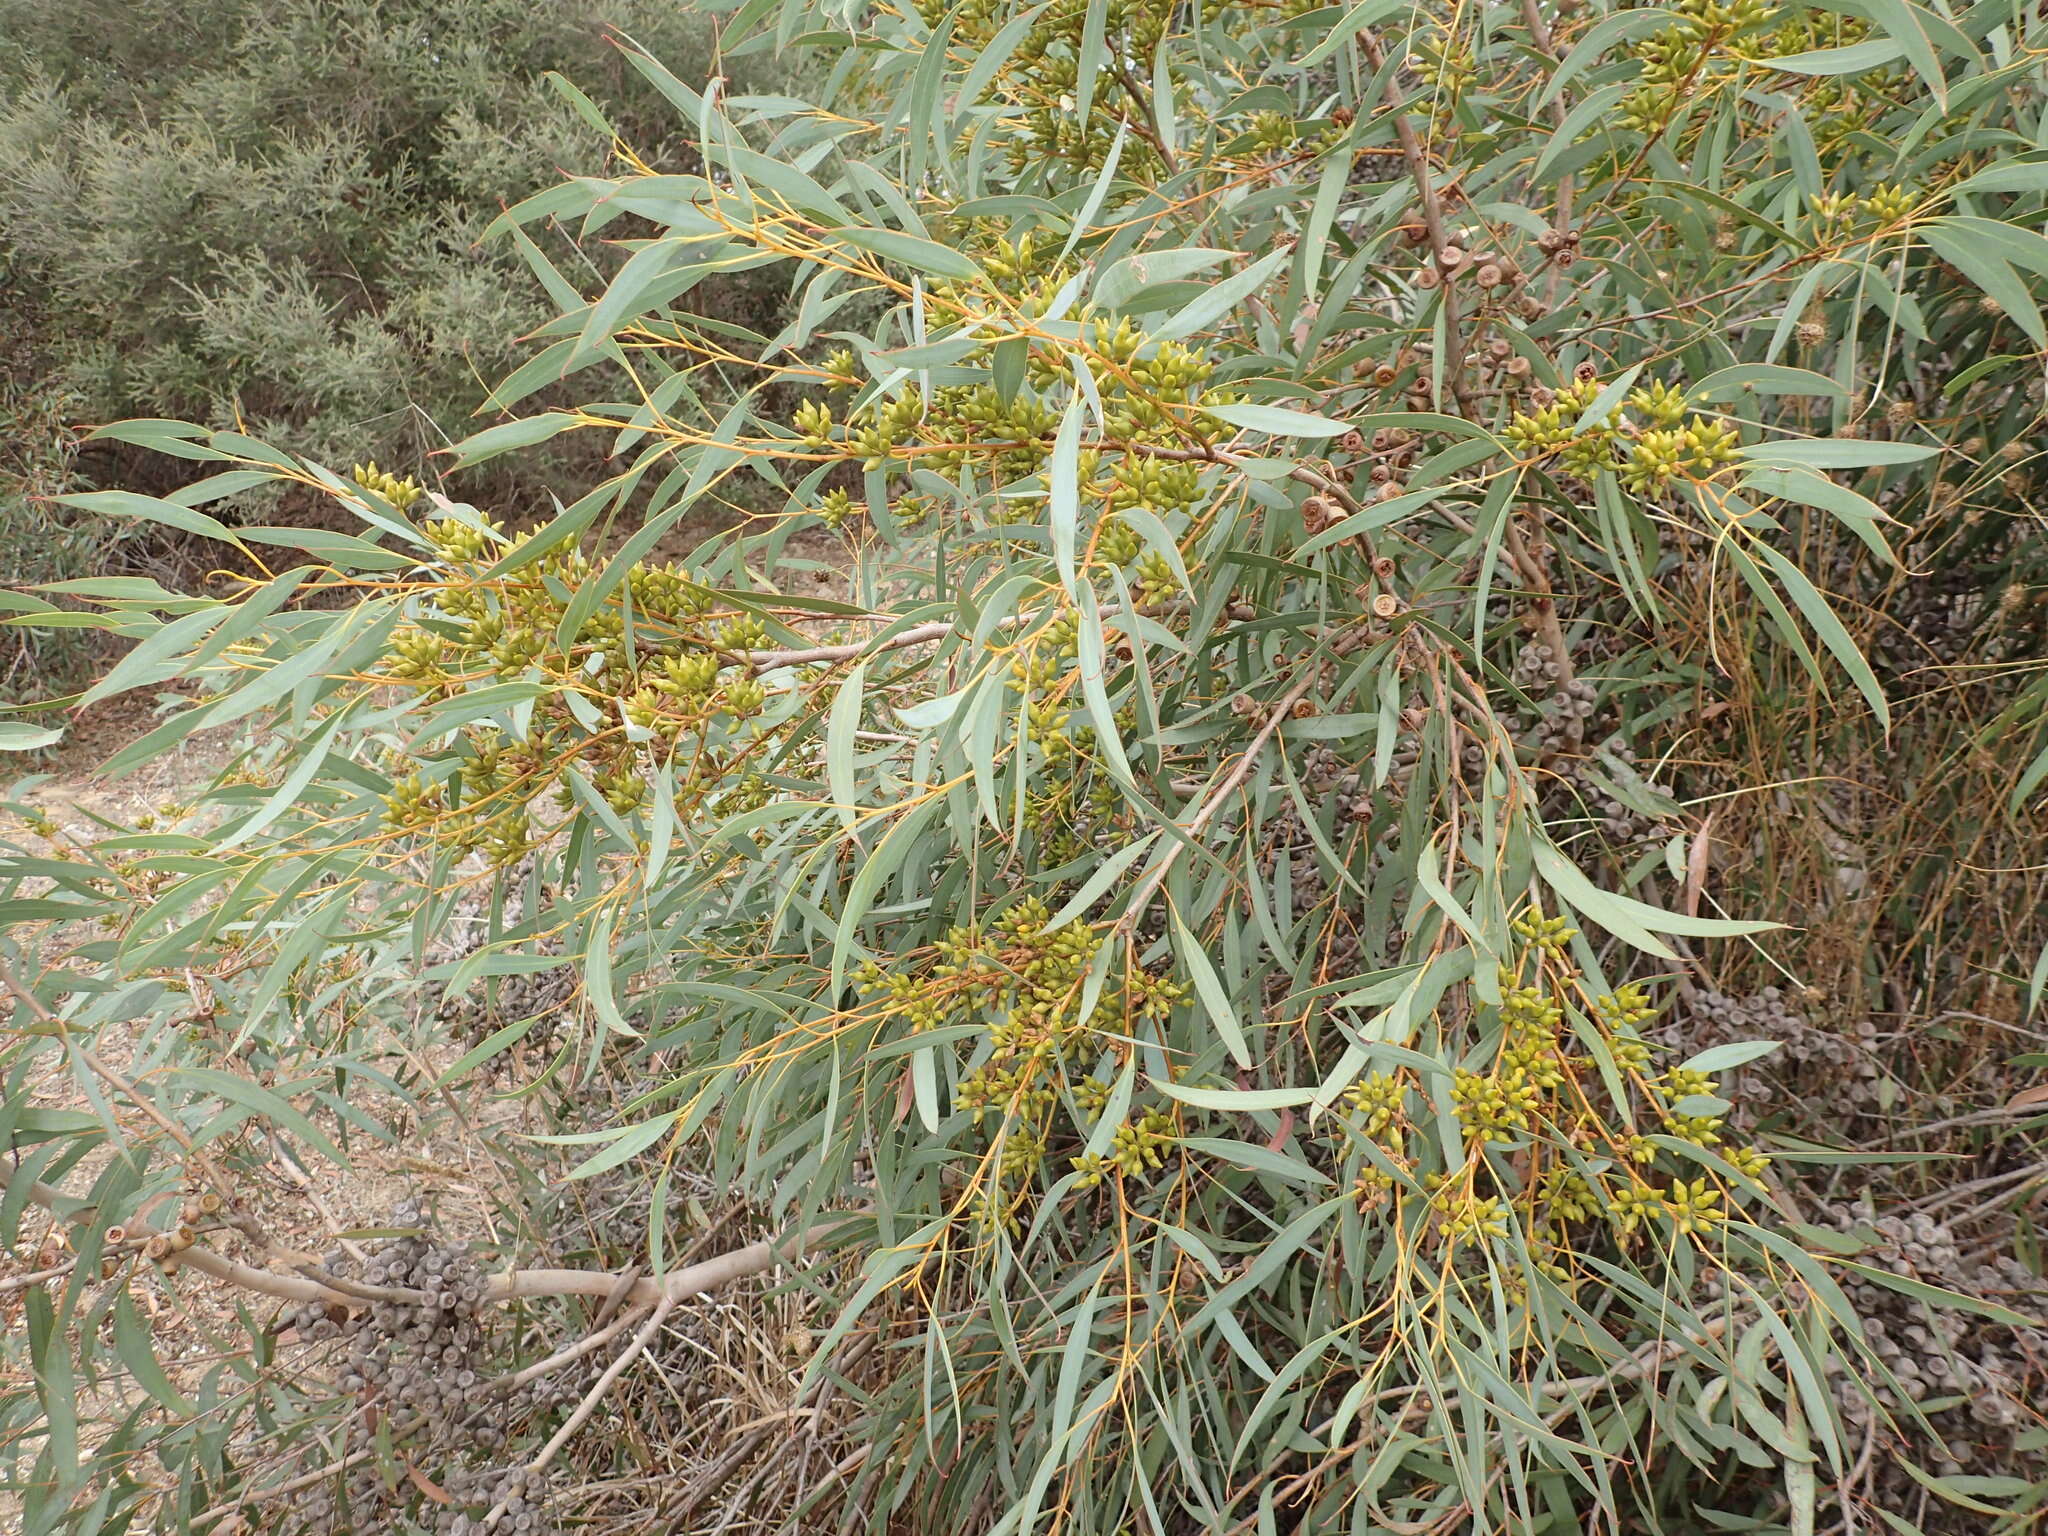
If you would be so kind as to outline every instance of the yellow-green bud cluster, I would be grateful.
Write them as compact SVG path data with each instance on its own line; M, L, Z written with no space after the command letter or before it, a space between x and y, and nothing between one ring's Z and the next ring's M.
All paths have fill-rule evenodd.
M1537 909L1532 907L1521 914L1513 923L1513 931L1535 947L1561 956L1577 933L1563 916L1547 918Z
M1361 1078L1346 1091L1346 1102L1367 1135L1377 1138L1383 1135L1403 1112L1407 1085L1397 1074L1375 1073Z
M1860 209L1879 224L1891 224L1906 218L1917 204L1918 196L1914 190L1892 183L1880 183L1862 194L1859 200Z
M1160 1109L1150 1109L1137 1119L1116 1127L1107 1156L1083 1153L1071 1160L1075 1173L1074 1183L1077 1188L1092 1188L1112 1171L1126 1178L1141 1177L1149 1171L1163 1166L1166 1149L1175 1137L1172 1118Z
M1685 427L1646 430L1637 436L1620 468L1621 481L1634 493L1648 495L1662 490L1681 473L1704 480L1721 466L1736 459L1740 435L1730 426L1694 415Z
M390 791L382 797L386 808L384 819L386 825L399 830L413 830L435 819L446 807L443 784L424 782L421 774L413 773L395 782Z
M1263 110L1256 113L1247 131L1255 151L1272 152L1283 151L1292 147L1302 134L1299 126L1291 115L1274 110Z
M1448 1243L1488 1238L1506 1238L1510 1235L1509 1214L1499 1197L1476 1194L1469 1190L1446 1185L1437 1191L1432 1201L1441 1237Z
M424 493L423 487L411 477L401 479L380 468L373 459L366 464L354 466L350 473L356 484L375 493L401 513L407 513Z
M1446 96L1455 97L1468 88L1476 76L1476 65L1472 48L1463 38L1443 29L1435 29L1416 39L1408 64L1420 79Z
M1532 1114L1541 1100L1541 1090L1521 1071L1513 1068L1493 1075L1458 1069L1454 1074L1451 1094L1455 1114L1468 1135L1483 1141L1510 1142L1530 1128Z
M479 527L453 517L428 522L423 530L443 560L456 565L478 561L494 542L494 535L501 534L502 524L492 519Z
M792 424L807 447L822 448L831 441L833 426L832 412L828 406L818 400L806 400L798 405Z

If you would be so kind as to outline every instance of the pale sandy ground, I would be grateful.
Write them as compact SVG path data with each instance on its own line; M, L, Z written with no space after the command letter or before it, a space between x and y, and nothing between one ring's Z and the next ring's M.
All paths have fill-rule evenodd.
M289 1151L273 1142L257 1150L269 1154L238 1192L273 1241L309 1254L323 1254L341 1234L382 1225L397 1201L414 1192L426 1196L451 1229L488 1239L494 1214L487 1191L499 1182L486 1148L489 1138L532 1128L522 1107L482 1095L463 1105L465 1128L439 1116L431 1133L412 1130L393 1146L359 1136L346 1172L317 1163L309 1176ZM168 804L189 799L239 754L243 744L232 730L189 739L164 756L116 779L94 767L125 742L157 724L154 698L143 692L97 706L74 725L63 744L34 767L47 776L20 796L57 826L57 841L87 842L107 834L106 821L128 825ZM234 1304L252 1299L184 1277L168 1281L138 1262L128 1282L172 1381L184 1386L244 1339ZM49 1242L52 1225L33 1213L24 1220L20 1244L0 1255L0 1373L26 1369L26 1346L19 1329L23 1292L6 1281L64 1260L63 1250ZM52 1107L87 1109L91 1104L79 1083L54 1075L37 1088L36 1102ZM93 1416L113 1413L132 1400L118 1378L81 1406L82 1436L91 1439ZM461 1039L409 1048L411 1061L430 1074L454 1061L471 1042ZM97 1051L117 1071L129 1068L130 1043L117 1028L101 1035ZM108 1154L86 1159L64 1182L82 1190ZM18 1526L9 1496L0 1494L0 1533ZM257 1316L269 1318L278 1304L257 1297ZM253 1258L235 1238L226 1240L226 1251ZM10 837L26 834L18 819L8 815ZM176 1220L167 1210L154 1218L160 1227Z
M424 1195L446 1232L487 1241L497 1236L491 1191L504 1184L491 1148L506 1138L547 1128L529 1103L470 1088L455 1115L436 1115L428 1132L407 1125L396 1146L358 1137L346 1172L316 1164L310 1176L275 1142L260 1149L256 1175L238 1191L273 1241L315 1256L335 1246L336 1236L380 1226L402 1197ZM58 841L88 842L174 803L188 801L244 749L237 728L193 737L129 774L109 778L96 765L159 722L168 701L147 688L100 704L71 721L64 743L33 761L0 762L0 799L22 799L56 826ZM181 1278L166 1279L138 1261L127 1280L173 1383L187 1387L224 1353L245 1346L234 1303L254 1300L258 1318L269 1319L281 1305ZM807 1333L802 1308L777 1299L764 1310L736 1292L705 1308L704 1329L742 1401L752 1400L751 1419L795 1381L785 1340ZM0 1252L0 1382L27 1371L27 1346L20 1324L23 1291L7 1282L64 1260L48 1222L31 1213L13 1250ZM828 568L785 572L786 590L844 599L850 558L839 541L813 534L792 551ZM139 1398L122 1376L111 1376L81 1404L81 1437L88 1445ZM475 1042L471 1035L439 1039L431 1028L402 1049L421 1075L435 1076ZM87 1108L91 1102L78 1083L56 1076L38 1088L37 1101L52 1107ZM119 1071L130 1064L130 1041L114 1029L98 1041L99 1053ZM0 1536L18 1531L20 1518L12 1496L0 1491ZM107 1153L75 1168L66 1185L83 1189ZM38 841L14 814L0 811L6 837ZM228 1238L225 1251L254 1259L246 1244ZM746 1238L744 1217L720 1235ZM728 1215L714 1197L708 1219L721 1222ZM155 1216L160 1226L176 1220L168 1208ZM41 780L14 791L31 773Z

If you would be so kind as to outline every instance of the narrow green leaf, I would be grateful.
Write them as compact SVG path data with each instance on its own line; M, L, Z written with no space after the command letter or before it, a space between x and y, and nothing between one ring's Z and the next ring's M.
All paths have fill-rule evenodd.
M1274 435L1325 438L1337 436L1351 430L1349 424L1318 415L1282 408L1252 404L1218 404L1204 407L1207 413L1233 425Z
M534 446L547 441L577 426L577 418L565 412L547 412L501 424L472 435L453 446L454 468L465 468L517 449Z
M1887 731L1891 725L1890 705L1873 670L1831 606L1799 568L1760 539L1752 546L1777 575L1780 582L1825 646L1849 674Z
M1741 457L1761 464L1794 468L1836 469L1917 463L1940 452L1937 446L1859 439L1788 439L1747 445L1737 451Z
M240 541L232 530L209 515L168 501L131 492L115 490L64 495L54 498L60 504L108 516L158 522L185 532L199 535L242 548Z
M893 230L853 226L842 226L822 231L826 237L897 262L932 276L971 282L981 276L979 267L965 254L930 240Z
M62 739L65 731L59 727L37 727L18 721L0 721L0 752L22 752L42 749L53 745Z
M1154 340L1179 340L1214 325L1237 308L1246 298L1259 289L1288 258L1291 253L1276 249L1242 271L1218 283L1190 302L1150 334Z
M855 737L862 711L866 665L864 660L854 666L836 691L829 713L825 744L828 786L842 825L849 828L854 824L860 799L855 769L857 748Z
M1242 1026L1210 958L1176 910L1171 913L1174 947L1195 988L1196 994L1211 1022L1240 1066L1248 1070L1253 1063Z

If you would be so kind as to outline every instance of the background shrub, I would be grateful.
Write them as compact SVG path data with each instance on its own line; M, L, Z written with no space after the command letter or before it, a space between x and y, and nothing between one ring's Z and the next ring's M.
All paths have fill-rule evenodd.
M600 170L613 141L544 77L559 70L604 102L618 131L654 164L688 169L695 155L659 96L617 61L615 28L699 74L711 70L717 27L687 7L630 0L566 7L514 0L175 3L131 0L68 8L11 0L0 6L0 302L8 312L4 396L23 420L0 472L0 537L10 541L9 579L60 579L87 574L66 551L98 549L97 567L192 575L188 545L24 499L99 484L175 486L181 466L98 443L79 459L47 425L166 415L285 437L327 458L424 471L428 456L466 434L493 387L528 353L520 339L552 314L547 294L514 245L478 239L502 206L564 171ZM468 489L547 513L550 492L570 500L601 471L591 454L540 453ZM771 288L730 282L717 289L718 307L742 322L768 323L780 300ZM534 234L573 270L609 270L617 261L601 243L582 250L540 228ZM744 61L729 68L736 91L748 87Z

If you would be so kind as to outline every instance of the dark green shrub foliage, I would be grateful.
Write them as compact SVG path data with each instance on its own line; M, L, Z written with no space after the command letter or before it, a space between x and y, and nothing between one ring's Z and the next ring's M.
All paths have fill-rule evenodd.
M189 530L208 497L257 482L332 499L355 530L219 529L272 557L262 580L211 600L122 587L96 596L140 644L98 691L185 678L197 693L117 766L213 725L250 726L248 749L200 801L94 841L31 820L6 855L11 1036L7 1223L75 1227L79 1261L24 1305L38 1383L7 1400L35 1528L302 1518L315 1529L539 1530L544 1516L717 1530L708 1499L799 1531L1625 1533L2028 1530L2042 1507L2040 1260L2017 1208L2042 1181L2029 1030L2048 976L2043 887L2042 543L2028 467L2040 429L2048 203L2039 22L1995 5L1951 15L1900 3L1480 7L746 3L726 41L816 47L831 67L818 101L735 95L626 52L702 158L680 173L643 154L533 193L492 226L632 231L617 271L545 275L559 309L513 391L572 374L609 397L530 413L467 439L461 464L590 439L617 473L559 510L462 503L233 432L144 420L102 431L209 473L179 499L123 504ZM275 1133L313 1160L459 1123L490 1070L546 1132L486 1139L504 1213L481 1255L423 1205L321 1267L282 1251L238 1190ZM160 1381L130 1290L190 1279L290 1301L289 1320L194 1381ZM746 1307L815 1309L747 1388L697 1367L710 1290L781 1268ZM795 299L771 335L699 309L703 282L770 273ZM118 1359L154 1401L99 1439L80 1433L81 1382ZM705 1189L742 1195L759 1242L725 1251L686 1219ZM769 509L664 561L657 541L720 496ZM842 541L845 584L824 597L783 559L795 532ZM624 1512L569 1466L663 1487ZM695 1426L771 1379L730 1442ZM91 1116L49 1096L65 1067L109 1107ZM617 1413L618 1436L578 1438L576 1402ZM322 1498L291 1506L307 1458L333 1468ZM87 1048L125 1031L134 1078Z
M620 131L654 161L696 162L659 95L617 61L614 27L696 72L709 67L712 34L686 7L626 0L570 7L501 0L169 4L143 0L74 7L0 3L0 301L9 309L4 391L36 420L99 422L133 414L187 418L288 437L318 454L414 469L471 429L493 386L527 353L520 339L552 314L547 295L514 245L477 243L499 208L563 171L600 167L612 140L544 77L560 70L607 104ZM122 568L175 580L195 564L188 543L29 501L96 482L175 484L180 465L96 448L79 461L48 433L23 425L10 461L36 451L35 471L0 462L0 536L16 556L3 566L10 581L69 579ZM466 481L472 494L569 499L601 473L593 455L562 448ZM13 653L68 676L87 632L21 629ZM742 280L713 285L719 310L743 322L772 325L780 292ZM539 228L533 235L574 269L613 270L618 259L601 244L577 253ZM90 549L95 563L81 566L65 552Z
M633 36L694 73L709 68L711 29L684 7L627 0L569 7L514 0L176 4L146 0L68 7L9 0L0 9L0 265L10 303L34 314L40 381L71 392L85 421L160 414L283 434L321 454L410 466L472 429L468 419L523 354L519 339L551 314L546 296L510 243L477 246L483 227L501 208L561 172L601 165L611 141L543 77L560 70L608 105L619 129L650 158L691 157L680 125L652 113L661 100L618 62L611 28ZM552 466L536 461L528 486Z

